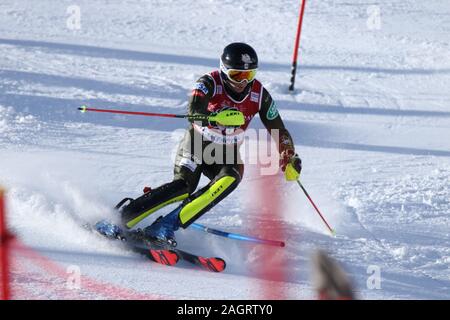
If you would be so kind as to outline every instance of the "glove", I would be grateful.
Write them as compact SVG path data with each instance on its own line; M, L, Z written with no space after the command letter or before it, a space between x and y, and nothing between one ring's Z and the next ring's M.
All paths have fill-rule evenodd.
M208 121L209 126L210 126L214 127L218 125L217 121L213 120L215 116L216 117L217 116L217 112L212 112L207 116L209 116L207 121Z
M286 149L281 153L280 158L280 166L282 170L285 174L285 177L287 181L294 181L298 180L302 169L302 164L301 160L294 150L290 149Z

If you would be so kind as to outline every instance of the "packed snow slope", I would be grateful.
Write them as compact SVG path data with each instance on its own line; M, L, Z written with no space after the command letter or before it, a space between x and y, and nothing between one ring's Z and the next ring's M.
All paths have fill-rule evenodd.
M407 0L352 1L336 0L308 1L305 15L295 93L287 91L299 0L226 0L76 1L81 17L79 28L72 21L74 1L3 0L0 4L0 183L8 190L9 226L22 241L61 268L77 266L83 276L98 284L107 283L142 295L186 299L253 299L266 297L261 289L271 285L283 288L283 298L302 299L315 298L310 275L310 256L315 249L325 249L344 266L352 278L361 298L406 299L450 299L450 5L448 0L419 1ZM172 179L173 155L186 123L179 120L78 113L76 108L85 103L93 107L109 107L156 112L185 113L190 90L198 76L217 68L222 47L234 41L246 41L258 51L261 64L258 76L274 97L304 163L302 181L338 234L332 238L296 184L285 183L280 177L278 187L285 203L282 225L287 245L283 260L275 266L288 272L288 279L273 283L252 273L262 248L188 230L178 233L181 245L205 254L222 256L229 262L225 274L210 274L183 264L179 269L155 265L79 227L81 219L91 221L111 215L110 208L125 196L137 197L145 185L156 186ZM247 209L255 178L249 165L242 183L234 193L198 221L208 226L258 236L259 211ZM16 298L71 298L64 281L22 251L14 252L13 287ZM90 290L77 292L82 298L108 298L119 292L109 287L100 292ZM372 270L380 270L381 284L373 289ZM257 117L251 127L262 128Z

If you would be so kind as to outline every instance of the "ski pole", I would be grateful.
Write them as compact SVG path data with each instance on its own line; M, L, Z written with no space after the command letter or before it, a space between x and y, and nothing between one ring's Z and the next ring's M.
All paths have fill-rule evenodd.
M260 244L268 245L273 246L284 247L285 245L284 241L268 240L254 237L248 236L232 233L222 231L215 229L213 229L197 223L191 223L193 224L189 225L198 230L227 238L244 241L252 242Z
M314 208L321 218L333 236L337 235L336 234L334 230L335 229L332 229L323 216L311 198L308 193L299 180L297 180L297 182Z
M187 119L190 121L202 121L206 120L211 121L215 121L223 125L228 126L239 126L244 124L245 120L242 112L234 110L226 110L221 112L217 114L206 115L200 114L194 115L172 114L163 113L141 112L130 111L120 110L106 109L90 108L85 105L78 108L82 113L89 112L111 113L118 114L135 115L155 117L182 118Z

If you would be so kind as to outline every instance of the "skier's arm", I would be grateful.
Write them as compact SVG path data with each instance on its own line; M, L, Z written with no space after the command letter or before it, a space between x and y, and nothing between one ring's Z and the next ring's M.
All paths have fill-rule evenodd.
M259 113L262 122L274 139L277 137L273 134L274 130L278 130L279 134L278 141L276 141L278 149L280 154L284 151L288 149L295 151L294 143L292 138L289 132L285 127L280 115L277 109L275 102L272 98L268 91L264 87L263 92L261 107Z
M199 115L197 114L205 115L209 115L210 113L207 109L208 104L210 100L214 94L215 89L215 85L213 79L209 75L205 75L198 79L191 94L189 98L188 113L190 115ZM206 126L210 123L206 120L202 122L202 126Z
M280 165L283 171L285 171L287 180L297 180L299 176L302 167L300 157L296 154L293 140L289 132L285 127L277 108L275 102L267 90L263 88L263 93L261 107L259 113L262 122L273 138L276 139L275 131L278 131L278 141L276 141L279 153L280 153Z

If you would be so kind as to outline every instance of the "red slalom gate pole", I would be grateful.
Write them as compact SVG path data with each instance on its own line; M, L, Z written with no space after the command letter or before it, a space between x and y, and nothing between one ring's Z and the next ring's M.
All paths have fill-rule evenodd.
M1 295L1 300L10 300L9 275L9 243L8 243L11 238L7 230L6 224L6 220L5 215L6 215L4 195L4 191L0 186L0 257L1 279L2 288Z
M291 75L291 83L289 87L289 91L293 91L294 90L294 86L296 74L297 66L298 52L300 43L300 39L302 27L303 18L305 9L306 1L307 0L302 0L302 3L300 9L298 25L295 43L294 49L292 66Z

